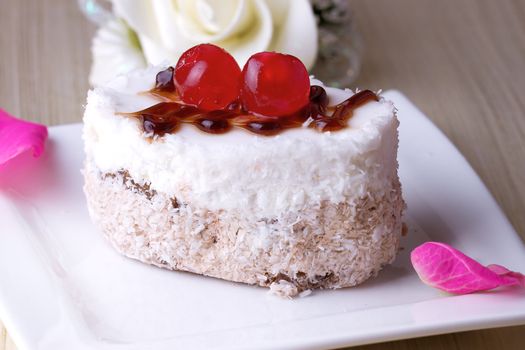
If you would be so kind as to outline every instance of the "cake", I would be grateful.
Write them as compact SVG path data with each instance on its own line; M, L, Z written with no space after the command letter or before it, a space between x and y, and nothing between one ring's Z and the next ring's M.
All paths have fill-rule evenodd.
M186 271L231 281L263 286L280 295L293 296L308 289L349 287L362 283L395 259L402 230L402 215L404 207L397 170L398 124L393 103L370 91L356 92L327 87L306 75L308 106L282 117L268 116L279 103L249 104L249 92L240 82L241 100L219 106L221 98L231 99L225 91L204 103L191 101L192 95L177 80L178 71L188 68L189 59L174 67L152 67L120 76L104 86L89 91L84 117L85 166L83 171L88 208L93 221L116 250L131 258L166 269ZM280 83L269 81L267 89L262 84L256 94L297 93L296 84L303 84L294 70L298 63L288 58L285 69ZM211 87L234 75L246 83L249 61L239 76L223 68L222 77L215 75ZM272 55L267 62L262 55L260 61L273 70ZM200 92L213 93L203 85ZM295 96L282 97L292 102Z

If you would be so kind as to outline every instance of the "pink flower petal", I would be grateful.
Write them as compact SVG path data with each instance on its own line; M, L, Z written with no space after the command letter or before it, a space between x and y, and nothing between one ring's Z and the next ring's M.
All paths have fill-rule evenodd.
M518 285L525 286L525 276L517 272L511 271L500 265L490 265L486 267L459 251L444 243L432 242L427 242L413 249L411 256L412 265L423 282L431 286L453 294L466 294L481 291L490 290L501 286Z
M6 112L0 108L0 168L10 160L27 151L32 150L33 156L38 157L43 153L45 141L48 135L47 128L43 125L38 124L18 119L11 116Z
M503 277L509 277L518 281L521 285L525 287L525 275L522 274L517 272L511 271L504 267L500 265L494 264L490 264L492 265L487 265L487 268L499 275Z

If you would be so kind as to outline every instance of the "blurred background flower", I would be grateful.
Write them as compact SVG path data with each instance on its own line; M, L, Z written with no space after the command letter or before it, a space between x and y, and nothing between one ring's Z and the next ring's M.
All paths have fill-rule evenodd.
M100 25L92 44L93 63L90 76L91 85L100 85L115 76L151 64L155 65L164 62L175 64L182 53L191 47L200 43L212 43L222 47L231 53L242 67L251 54L263 51L275 51L291 54L301 59L308 69L319 78L332 85L348 86L356 76L360 65L359 56L360 44L351 16L347 0L175 0L115 0L109 1L79 0L80 7L89 18Z

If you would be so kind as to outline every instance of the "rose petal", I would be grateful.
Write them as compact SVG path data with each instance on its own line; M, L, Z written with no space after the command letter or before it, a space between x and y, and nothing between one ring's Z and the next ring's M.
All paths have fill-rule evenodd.
M91 85L98 86L105 84L116 76L127 73L134 70L147 67L146 61L135 33L122 20L115 20L107 22L104 26L99 28L92 41L92 66L89 78Z
M307 68L311 69L314 65L318 49L318 30L314 14L313 13L312 6L309 1L299 1L295 0L290 2L289 8L283 23L280 25L280 29L274 39L270 50L274 51L287 53L300 58ZM270 4L276 1L269 1Z
M516 285L521 285L525 286L525 276L519 273L511 271L500 265L490 265L486 267L459 251L444 243L432 242L427 242L413 249L411 256L412 265L423 282L431 286L453 294L466 294L481 291L490 290L501 286Z
M44 144L48 134L47 132L47 128L43 125L17 119L11 116L6 112L0 108L0 169L5 163L26 151L32 150L34 158L40 156L44 150Z
M525 275L522 274L518 272L511 271L504 267L500 265L494 264L492 264L487 266L487 268L499 275L503 277L509 277L518 281L521 285L525 287Z

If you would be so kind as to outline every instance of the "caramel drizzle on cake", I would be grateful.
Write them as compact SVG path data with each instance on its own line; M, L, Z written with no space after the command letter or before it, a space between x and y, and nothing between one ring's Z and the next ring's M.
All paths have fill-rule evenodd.
M184 104L177 93L173 78L174 70L172 66L157 74L155 87L145 93L159 98L162 102L142 110L130 113L119 113L123 115L138 118L146 133L162 136L167 133L175 133L181 124L192 124L202 131L212 134L221 134L229 131L234 127L242 128L256 134L267 136L275 135L287 129L303 127L312 128L320 132L337 131L346 128L354 110L358 107L371 101L378 101L379 97L373 92L369 90L360 91L334 107L327 106L329 101L325 88L315 85L310 87L309 103L298 111L290 115L275 117L256 115L246 111L238 101L231 103L223 110L204 111L193 105Z

